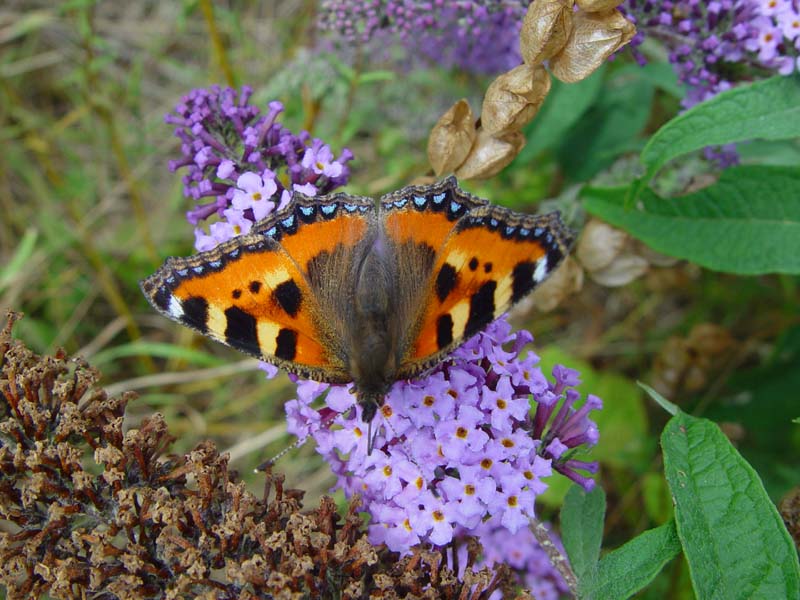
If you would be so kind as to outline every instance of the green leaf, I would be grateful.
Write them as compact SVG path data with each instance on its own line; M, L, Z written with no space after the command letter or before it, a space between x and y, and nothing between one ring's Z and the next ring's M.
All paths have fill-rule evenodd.
M588 211L608 222L623 229L655 250L668 255L689 260L712 270L741 274L800 273L800 169L768 166L744 166L725 170L716 184L691 194L676 198L661 198L649 190L644 190L635 207L626 208L626 188L584 188L581 193Z
M655 87L652 81L642 73L649 69L633 65L616 71L608 78L598 99L575 126L570 130L559 148L559 160L570 178L575 181L586 181L603 169L609 166L623 153L638 151L645 144L640 134L649 120Z
M777 501L800 481L800 463L795 459L800 453L800 433L792 421L800 412L797 400L797 391L800 387L800 324L784 331L774 348L769 359L754 368L738 371L728 381L726 387L730 392L708 408L707 416L717 422L739 423L746 433L737 446L738 450L758 472L771 498Z
M605 65L589 77L577 83L565 84L553 78L551 90L539 112L525 131L527 143L515 160L521 164L528 163L543 150L554 147L561 143L565 134L581 117L589 108L597 97L602 87L605 69Z
M664 456L664 470L674 499L677 530L689 566L694 588L698 598L728 600L760 598L800 598L800 569L796 549L775 507L770 500L756 472L738 453L714 423L680 413L668 422L661 437Z
M561 513L561 524L562 540L570 561L571 566L579 581L590 580L594 575L600 553L606 504L603 490L598 486L588 493L581 487L573 484L566 495Z
M649 394L665 411L674 416L680 411L679 407L666 399L658 392L649 386L641 382L636 383Z
M374 71L370 71L359 75L358 79L359 83L363 84L379 82L393 81L396 76L395 72L386 70L376 70Z
M137 341L129 343L118 345L98 353L92 357L92 364L98 366L111 362L120 358L134 356L148 356L177 359L202 366L217 366L224 363L223 359L207 354L209 353L167 343Z
M673 520L661 526L644 532L621 547L607 554L600 560L595 578L588 587L583 590L582 598L589 598L599 600L612 600L628 598L648 585L662 569L664 565L678 555L681 549Z
M709 100L695 106L670 121L655 133L641 153L641 160L647 171L646 180L650 180L666 162L678 156L711 145L719 145L757 138L771 140L785 139L800 136L800 78L777 76L770 79L749 85L743 85L721 93Z

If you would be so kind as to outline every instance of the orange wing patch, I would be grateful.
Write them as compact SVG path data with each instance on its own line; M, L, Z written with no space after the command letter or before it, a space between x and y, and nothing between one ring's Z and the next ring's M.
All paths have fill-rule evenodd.
M461 220L439 254L433 268L431 284L423 310L417 335L406 361L418 361L459 344L461 340L471 337L507 310L536 287L560 262L565 252L566 241L557 236L551 222L557 218L552 215L532 217L497 207L483 207L475 210Z
M411 242L416 245L425 245L438 252L453 230L457 221L471 210L485 206L487 201L474 197L459 189L454 179L450 178L432 186L411 186L383 197L381 203L385 218L384 229L389 238L396 242L398 246Z
M285 366L281 361L297 363L294 372L303 373L305 367L332 371L327 380L348 380L339 360L325 352L313 319L318 311L308 285L296 265L274 240L264 236L243 236L229 241L213 250L183 259L171 259L155 274L142 282L142 288L152 303L160 312L213 338L248 354Z

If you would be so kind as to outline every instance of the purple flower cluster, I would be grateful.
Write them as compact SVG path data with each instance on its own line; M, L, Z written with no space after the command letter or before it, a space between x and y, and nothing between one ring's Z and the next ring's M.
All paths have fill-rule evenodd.
M393 551L406 552L419 542L441 546L450 542L458 531L476 532L488 518L512 534L526 528L534 514L535 499L547 486L542 480L556 470L590 490L595 482L587 475L596 472L598 463L581 461L574 456L579 449L595 445L599 434L587 413L602 407L600 399L590 394L580 408L575 407L581 395L573 388L580 383L577 372L558 365L553 371L554 381L548 381L537 365L540 359L531 352L522 357L521 350L533 337L526 331L513 332L503 317L458 349L449 359L420 381L398 381L387 395L372 424L373 450L368 453L369 435L350 386L332 386L311 382L299 382L297 399L286 403L289 431L302 439L311 436L339 479L337 485L349 496L360 494L371 517L369 532L371 543L385 543ZM310 405L324 395L324 405L318 409Z
M439 65L485 74L500 73L511 69L521 62L519 51L519 30L529 2L522 0L371 0L363 1L341 0L322 0L319 23L321 29L332 32L350 42L368 43L371 48L386 48L393 41L398 41L415 56L422 56Z
M287 204L294 190L309 196L326 193L346 183L349 177L348 163L354 156L347 148L335 159L329 146L304 131L294 134L276 120L284 106L278 101L269 102L269 112L264 115L257 106L248 103L253 91L247 85L239 92L231 88L212 87L203 89L196 89L184 96L173 112L165 116L165 122L176 126L175 134L181 141L182 158L168 163L171 171L186 167L188 172L183 177L184 195L196 201L206 200L187 213L187 220L194 226L216 214L221 220L210 223L208 234L201 226L195 229L195 247L202 252L239 234L247 233L254 223Z
M687 108L705 100L732 86L737 78L751 78L755 75L772 73L789 74L797 68L800 39L800 8L797 0L717 0L708 2L699 0L626 0L620 7L637 26L638 32L630 46L637 46L648 35L660 40L670 49L669 59L676 69L679 78L688 88L683 104Z
M568 585L551 562L549 557L539 544L529 527L521 528L512 534L494 516L467 532L459 531L459 537L469 535L477 538L480 542L483 552L481 558L474 566L475 570L485 567L492 567L499 564L504 564L511 568L517 577L519 584L530 592L532 597L538 600L559 600L569 593ZM458 565L467 564L467 545L460 544L457 551ZM550 537L561 551L562 555L567 555L557 537L550 531ZM503 600L502 592L498 590L491 595L489 600ZM463 578L463 570L458 576Z

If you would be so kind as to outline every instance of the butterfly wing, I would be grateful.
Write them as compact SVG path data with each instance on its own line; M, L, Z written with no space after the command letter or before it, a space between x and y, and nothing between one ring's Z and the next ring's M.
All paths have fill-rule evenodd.
M412 377L430 368L529 293L557 267L566 255L572 241L572 235L556 214L533 216L492 205L459 189L454 178L450 178L433 186L403 189L382 201L388 237L398 240L411 239L436 249L435 257L429 264L417 269L416 277L423 282L416 287L416 299L409 303L414 312L407 319L412 325L401 345L403 354L397 378Z
M401 285L396 286L397 302L397 321L402 324L404 342L399 347L401 361L406 353L407 340L416 337L420 324L418 317L422 303L426 302L431 277L437 258L458 220L470 211L488 205L486 201L462 192L457 186L455 178L450 178L432 185L422 186L410 186L382 197L381 204L384 235L391 245L391 267Z
M305 378L336 383L351 381L337 344L341 332L323 314L324 303L332 295L325 285L320 285L313 265L333 249L339 260L353 260L352 253L367 234L375 218L373 201L337 195L314 200L297 194L285 209L255 224L249 234L236 237L209 251L185 258L171 258L153 275L142 281L141 287L150 302L159 312L216 340Z

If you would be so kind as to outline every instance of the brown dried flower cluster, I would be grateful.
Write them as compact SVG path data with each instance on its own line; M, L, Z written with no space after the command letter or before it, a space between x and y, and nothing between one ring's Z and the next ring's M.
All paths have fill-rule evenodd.
M428 143L428 158L437 176L453 171L459 179L477 179L491 177L507 166L521 150L526 142L521 129L534 118L550 90L550 78L544 63L548 63L549 71L559 80L570 83L580 81L597 69L608 57L630 41L636 29L616 8L621 0L536 0L531 3L523 23L520 35L520 48L524 63L497 78L487 89L483 102L480 119L477 124L467 100L460 100L443 115L431 131Z
M248 492L210 442L202 443L184 456L166 454L172 439L160 414L148 419L137 429L123 430L124 411L132 392L111 399L95 385L99 374L83 362L63 356L39 357L10 336L15 316L11 315L0 335L0 582L10 600L36 598L45 594L52 598L136 599L317 598L486 598L493 590L508 587L508 570L471 572L479 549L472 543L465 581L459 581L439 552L420 551L402 559L368 543L355 501L341 518L331 498L325 498L315 510L301 512L302 491L283 489L281 476L267 474L263 499Z

